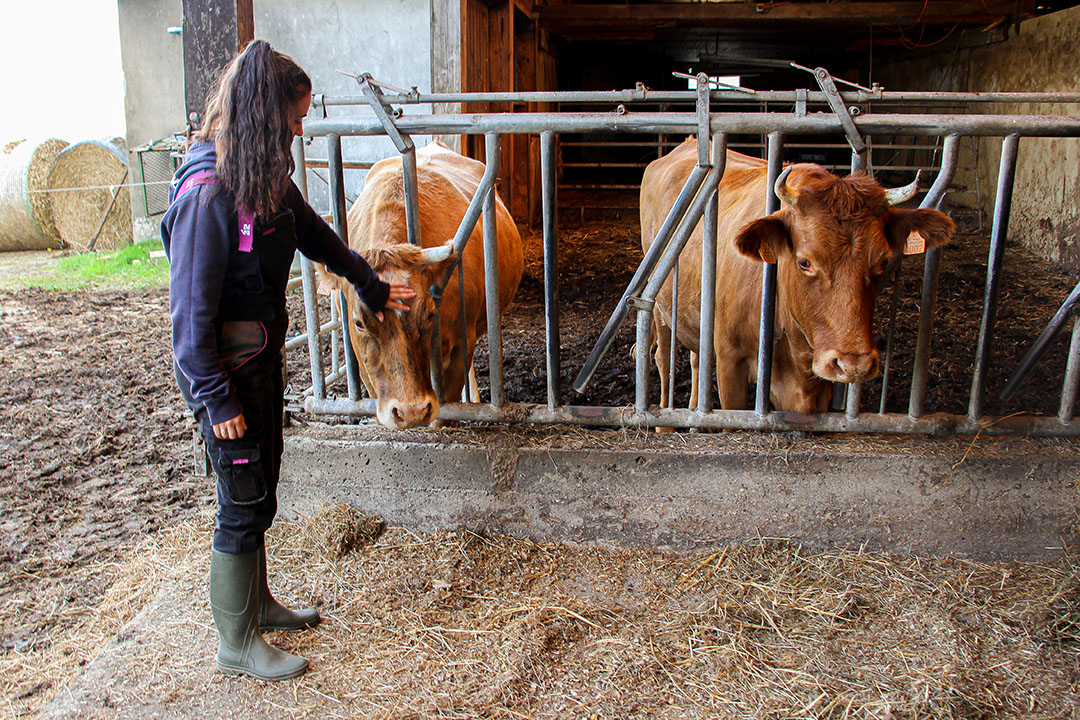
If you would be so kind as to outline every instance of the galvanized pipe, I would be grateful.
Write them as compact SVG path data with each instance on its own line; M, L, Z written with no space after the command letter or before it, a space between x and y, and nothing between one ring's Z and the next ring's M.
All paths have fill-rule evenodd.
M496 201L494 187L487 191L483 209L483 234L488 342L490 404L497 408L504 404L503 386L502 343L500 308ZM485 135L486 161L488 168L494 168L497 175L499 169L501 156L500 137L494 134Z
M658 103L693 103L696 98L696 91L659 91L642 88L634 90L598 91L550 91L512 92L383 94L383 102L394 105L405 105L447 103L494 103L517 102L548 103L608 103L617 104L641 102ZM873 103L940 104L992 103L1080 103L1080 93L998 92L890 92L840 91L839 95L846 103L857 104ZM712 102L726 104L796 103L829 104L825 92L802 90L789 91L756 91L752 94L734 91L712 90L709 94ZM313 107L364 105L368 103L367 97L351 95L329 96L319 94L313 97Z
M651 340L651 325L652 311L655 306L655 299L633 298L634 305L638 311L637 317L635 341L636 350L635 355L635 408L640 412L647 412L649 405L650 376L649 371L649 351Z
M308 345L310 350L310 334L307 332L296 335L286 340L284 347L287 351L304 345ZM339 323L335 319L322 324L317 329L317 334L320 335L324 334L339 327Z
M578 392L582 392L592 377L613 341L615 336L631 309L631 299L637 295L654 271L657 261L666 249L673 233L678 226L708 173L708 168L696 165L691 172L672 207L658 230L654 239L635 273L621 297L594 347L574 381L573 388Z
M913 420L921 417L924 411L929 368L930 348L935 310L940 264L941 248L926 249L924 260L924 268L919 321L913 365L912 383L910 388L908 414ZM934 207L939 209L943 204L947 188L956 171L960 136L952 133L944 139L942 157L942 166L935 181L920 204L921 208Z
M637 312L637 338L636 369L637 405L639 409L647 408L649 375L648 354L652 323L652 309L659 291L678 260L695 227L703 215L705 207L714 195L725 168L725 163L715 159L708 171L700 189L686 213L639 297L633 299ZM723 143L713 143L714 156L719 150ZM695 170L703 169L696 165Z
M761 311L759 322L759 342L757 366L757 380L755 404L755 412L760 416L768 415L771 389L775 310L777 285L777 264L762 262ZM783 143L783 134L774 132L768 135L768 164L765 205L765 216L771 215L780 209L780 201L774 191L774 186L782 167Z
M675 385L677 377L678 337L677 332L678 312L679 304L678 300L680 271L680 258L676 258L671 274L672 278L672 296L670 308L670 317L669 334L670 350L668 374L668 386L669 390L667 407L675 408Z
M555 132L542 132L540 137L542 197L544 275L545 327L547 383L547 401L550 409L561 405L560 311L559 305L557 237L557 192L555 150Z
M696 113L651 113L507 113L404 116L395 121L398 129L409 134L538 134L545 131L561 133L617 132L638 133L695 134L698 126ZM853 120L862 134L894 134L940 136L950 133L973 136L1000 136L1012 133L1028 136L1051 137L1080 137L1080 116L1063 116L864 114ZM710 132L714 135L720 132L750 134L773 133L818 135L842 132L841 124L833 114L817 113L801 117L793 114L767 113L711 113ZM356 116L313 120L305 124L305 132L313 136L337 135L382 135L387 131L375 118Z
M418 184L415 145L402 152L404 194L405 198L406 224L408 242L415 246L422 246L420 221Z
M329 173L329 191L334 230L344 242L348 244L347 214L345 205L344 182L341 139L339 135L327 135L327 142ZM350 399L359 399L360 393L359 364L352 345L348 325L351 321L345 296L342 291L340 297L342 329L346 364L348 392Z
M467 320L464 310L464 297L461 266L461 259L467 244L481 215L488 192L494 185L498 172L497 168L485 167L485 171L460 223L453 241L454 254L459 260L450 266L443 275L429 291L435 303L436 315L432 330L429 372L434 393L439 402L443 402L441 339L441 307L444 290L456 268L459 273L459 297L462 309L461 314L462 350L464 355L467 346L467 341L465 325Z
M701 270L699 341L697 359L698 363L697 412L708 413L712 406L711 400L714 359L714 342L716 270L718 219L718 192L713 192L706 202L703 215ZM720 134L713 139L713 164L719 166L721 179L726 165L726 135Z
M1080 437L1080 423L1063 424L1055 417L1020 416L972 420L964 416L937 414L914 419L902 414L863 414L853 420L840 413L824 413L812 415L778 411L762 416L751 410L716 410L703 414L691 409L670 409L654 408L644 411L629 407L562 406L554 408L539 404L507 403L498 408L484 404L448 403L440 407L439 420L510 424L525 423L647 428L659 426L721 430L746 430L767 432L794 431L837 433L912 434L935 436L964 434ZM308 396L303 403L305 412L344 416L372 416L375 412L375 400L354 401L345 399L316 400Z
M1012 134L1005 137L1003 141L988 262L986 285L984 295L983 312L976 352L968 413L968 418L977 419L982 413L984 398L984 386L989 360L990 348L996 317L999 282L1010 213L1019 141L1019 135Z
M310 259L302 255L300 259L302 293L304 300L306 335L309 357L309 364L312 381L312 392L317 399L325 399L325 375L320 347L321 328L317 298L314 268ZM306 202L308 198L308 190L305 157L304 138L298 137L293 139L292 148L294 166L293 179ZM302 343L304 339L298 339L297 346Z
M1075 413L1075 407L1077 399L1078 389L1080 389L1080 320L1074 319L1073 329L1065 375L1058 418L1061 423L1067 423L1071 422Z

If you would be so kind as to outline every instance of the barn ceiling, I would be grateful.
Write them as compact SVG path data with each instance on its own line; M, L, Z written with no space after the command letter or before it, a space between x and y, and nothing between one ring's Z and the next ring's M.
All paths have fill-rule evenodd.
M666 56L710 73L751 75L796 62L809 65L843 66L845 55L870 51L882 53L910 53L932 48L946 49L949 43L991 41L1013 31L1025 19L1079 4L1078 0L912 0L905 2L881 2L876 0L755 2L718 0L671 2L565 0L561 3L534 4L532 14L539 26L564 42L662 44Z

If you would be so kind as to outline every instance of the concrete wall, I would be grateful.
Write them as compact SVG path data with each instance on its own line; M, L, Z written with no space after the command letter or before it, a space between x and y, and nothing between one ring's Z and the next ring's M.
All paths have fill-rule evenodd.
M430 92L430 0L254 0L255 35L296 59L312 78L315 93L360 95L356 81L336 71L369 72L377 79L405 88L415 85L423 92ZM129 148L185 129L182 38L167 32L168 27L182 25L182 0L118 0L123 63L126 87L126 108ZM393 145L384 138L345 139L343 149L345 160L375 160L395 153ZM143 216L141 190L133 190L132 211L144 233L156 234L157 217L147 223ZM309 186L315 207L326 209L326 184L309 172ZM354 199L362 184L362 172L346 171L346 194ZM308 149L309 157L326 159L325 142L317 139ZM364 108L337 108L329 109L330 116L369 112ZM428 140L417 138L418 145ZM146 236L136 231L137 239Z
M1019 36L1011 29L1006 41L980 44L888 66L876 72L874 77L891 90L1001 91L1080 92L1080 8L1074 8L1022 22ZM1080 175L1077 170L1080 159L1080 139L1054 139L1026 138L1021 141L1015 183L1009 234L1041 257L1080 272ZM987 216L992 212L1001 150L1000 138L984 138L979 144L979 181L982 192L982 207ZM1080 114L1080 105L1023 105L993 106L995 112L1006 114Z

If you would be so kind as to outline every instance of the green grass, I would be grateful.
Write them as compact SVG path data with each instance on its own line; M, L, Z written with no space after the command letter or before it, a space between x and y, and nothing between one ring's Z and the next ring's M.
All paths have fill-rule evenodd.
M60 257L54 262L50 271L21 279L22 285L50 290L65 291L89 288L136 288L167 287L169 279L169 267L166 258L150 258L150 252L162 250L161 240L155 238L142 241L114 252L84 253Z

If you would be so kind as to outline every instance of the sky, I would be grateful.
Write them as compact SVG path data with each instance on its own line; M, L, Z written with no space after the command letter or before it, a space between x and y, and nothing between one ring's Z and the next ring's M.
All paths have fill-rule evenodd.
M4 22L0 24L0 67L4 67L3 92L5 100L0 117L0 145L23 138L56 137L70 142L125 135L124 88L120 49L117 0L32 0L26 2L4 1Z

